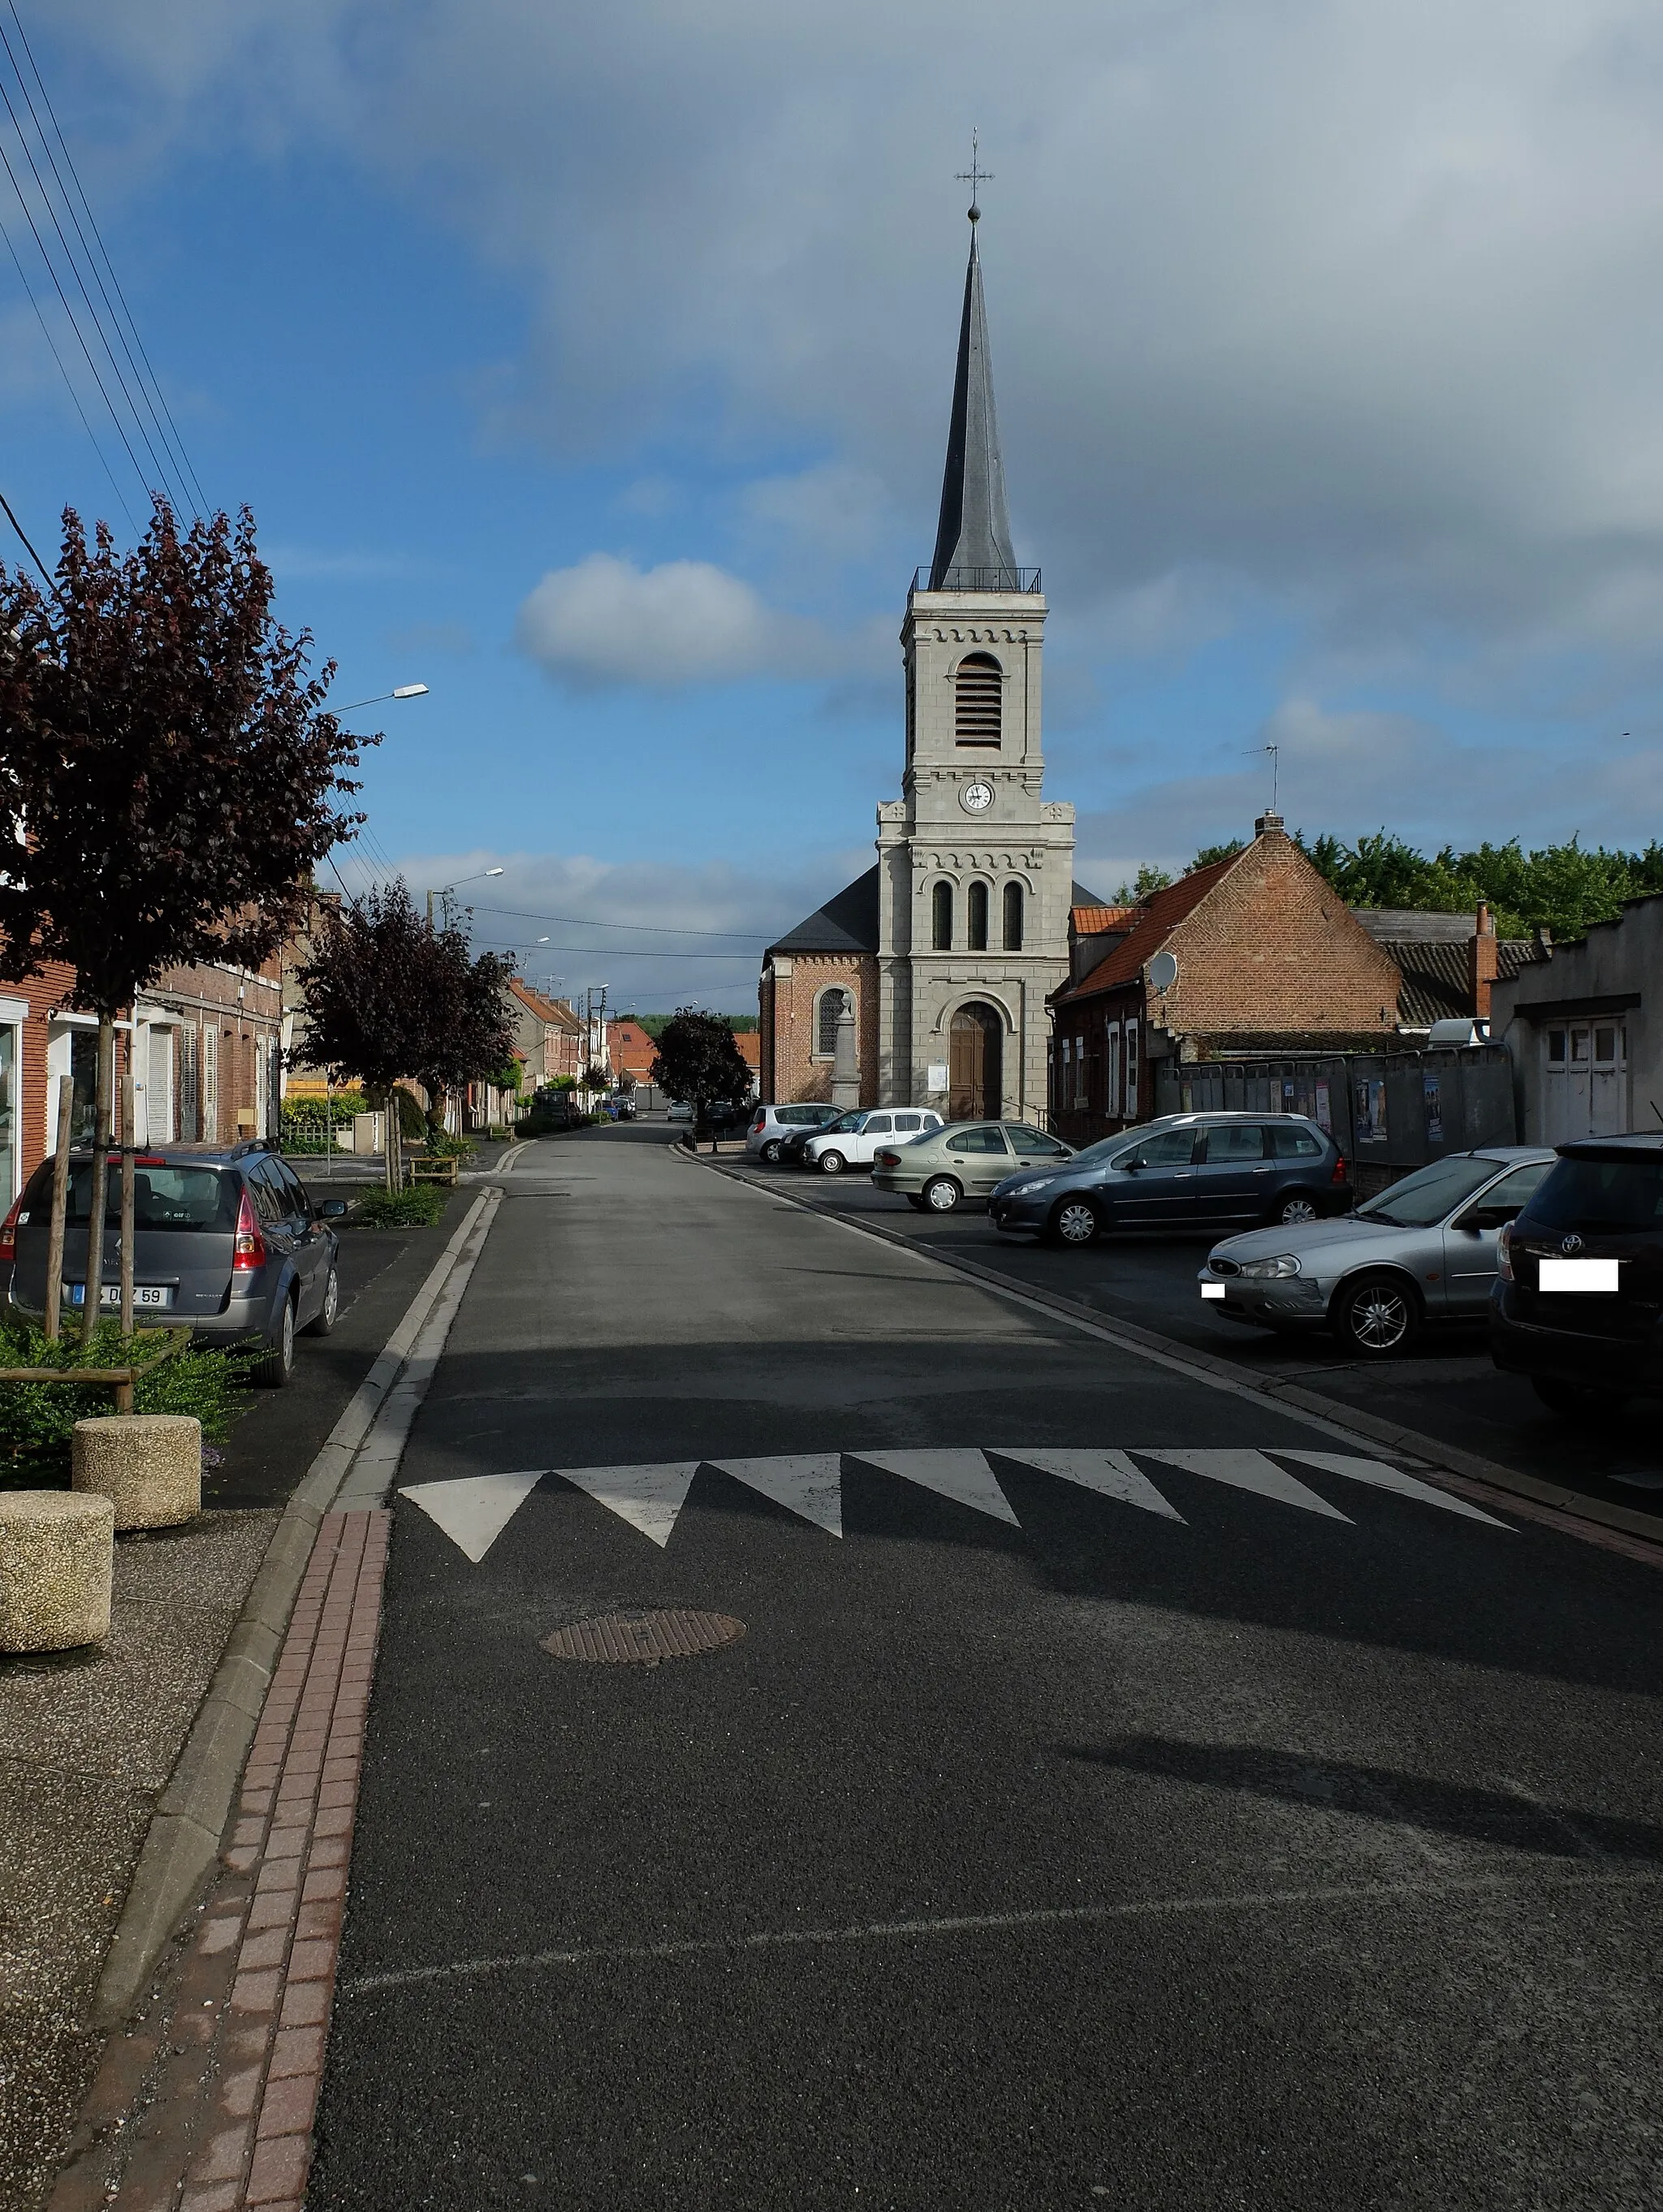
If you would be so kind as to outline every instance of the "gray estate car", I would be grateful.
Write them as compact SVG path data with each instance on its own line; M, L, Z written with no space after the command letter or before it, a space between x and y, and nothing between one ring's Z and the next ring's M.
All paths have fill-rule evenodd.
M1426 1322L1483 1320L1496 1273L1498 1234L1518 1215L1555 1159L1551 1149L1499 1146L1443 1158L1411 1172L1344 1218L1297 1227L1263 1229L1229 1237L1214 1248L1199 1277L1200 1295L1226 1318L1278 1330L1331 1328L1353 1353L1375 1358L1404 1352Z
M220 1150L162 1147L135 1158L135 1318L190 1326L197 1338L224 1346L253 1340L265 1348L255 1379L276 1386L286 1382L293 1368L296 1331L329 1334L338 1310L337 1240L331 1223L348 1211L343 1200L314 1201L288 1164L262 1142L252 1140ZM33 1175L15 1213L11 1303L35 1318L44 1312L53 1170L50 1158ZM64 1315L81 1310L86 1295L92 1170L91 1152L71 1153L62 1281ZM118 1304L120 1185L118 1160L112 1155L102 1250L100 1304L108 1312Z
M1076 1248L1091 1245L1106 1229L1216 1229L1270 1220L1299 1224L1350 1209L1352 1194L1345 1163L1331 1137L1314 1121L1298 1115L1226 1111L1163 1116L1090 1145L1059 1166L1032 1163L999 1182L989 1198L989 1213L1001 1232L1049 1237Z

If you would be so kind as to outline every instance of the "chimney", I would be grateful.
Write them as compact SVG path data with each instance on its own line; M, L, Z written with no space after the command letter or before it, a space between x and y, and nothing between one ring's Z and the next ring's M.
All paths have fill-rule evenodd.
M1488 1022L1490 1018L1490 991L1498 972L1498 951L1493 917L1487 902L1479 902L1476 911L1474 933L1469 945L1469 979L1474 1020Z
M1280 835L1284 834L1284 819L1280 814L1273 811L1267 811L1256 819L1254 826L1256 837L1269 834Z

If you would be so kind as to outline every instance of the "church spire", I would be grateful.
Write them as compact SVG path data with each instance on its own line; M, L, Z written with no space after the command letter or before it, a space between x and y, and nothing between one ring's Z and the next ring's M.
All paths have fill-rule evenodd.
M930 574L930 590L1011 590L1021 588L1011 541L992 380L982 279L974 227L980 211L974 203L968 213L973 227L967 276L938 535Z

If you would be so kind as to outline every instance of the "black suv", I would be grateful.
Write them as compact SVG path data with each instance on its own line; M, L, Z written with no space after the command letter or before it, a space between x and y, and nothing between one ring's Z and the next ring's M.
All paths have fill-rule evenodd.
M1498 1271L1490 1304L1490 1341L1496 1366L1529 1377L1540 1400L1553 1410L1568 1413L1632 1395L1663 1395L1663 1133L1585 1139L1557 1147L1559 1158L1498 1242Z

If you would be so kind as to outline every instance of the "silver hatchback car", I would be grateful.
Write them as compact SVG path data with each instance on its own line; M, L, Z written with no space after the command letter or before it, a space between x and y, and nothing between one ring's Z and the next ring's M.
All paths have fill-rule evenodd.
M337 1240L331 1223L348 1211L343 1200L313 1201L288 1164L262 1143L252 1140L221 1152L163 1148L135 1158L135 1318L189 1326L197 1338L223 1346L252 1341L264 1350L254 1379L275 1386L287 1382L293 1367L296 1331L329 1334L338 1311ZM8 1225L13 1243L12 1304L33 1318L44 1313L54 1163L49 1158L33 1174ZM88 1291L92 1158L88 1153L71 1153L62 1279L64 1310L67 1315L82 1308ZM118 1304L120 1187L118 1163L112 1158L100 1255L99 1304L107 1313Z
M1199 1277L1200 1296L1226 1318L1278 1330L1331 1328L1354 1355L1377 1358L1405 1352L1426 1322L1484 1320L1496 1274L1498 1232L1515 1218L1555 1160L1551 1149L1496 1146L1445 1157L1411 1173L1349 1215L1298 1227L1272 1227L1235 1235L1215 1246Z

